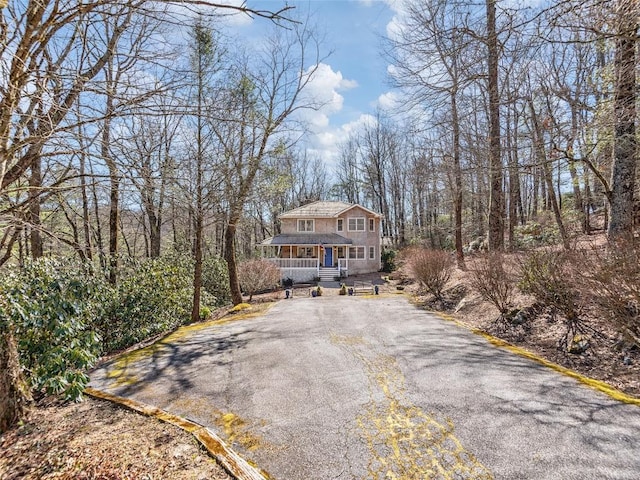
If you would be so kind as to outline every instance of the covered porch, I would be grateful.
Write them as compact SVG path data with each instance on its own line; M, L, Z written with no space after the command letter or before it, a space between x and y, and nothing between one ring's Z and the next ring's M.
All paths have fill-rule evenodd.
M317 279L326 280L331 280L348 276L348 247L352 244L351 240L336 234L280 234L261 242L262 258L279 266L281 273L281 279L291 279L295 282L309 282Z

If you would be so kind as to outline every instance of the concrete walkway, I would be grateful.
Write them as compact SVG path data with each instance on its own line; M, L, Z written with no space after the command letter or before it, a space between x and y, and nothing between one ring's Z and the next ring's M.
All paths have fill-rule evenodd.
M418 309L398 294L374 297L325 296L316 298L302 297L282 301L260 316L199 328L191 327L148 349L113 361L92 374L91 387L151 404L214 429L242 455L265 470L273 478L282 480L480 478L513 479L640 479L640 407L623 404L539 364L493 346L482 337Z

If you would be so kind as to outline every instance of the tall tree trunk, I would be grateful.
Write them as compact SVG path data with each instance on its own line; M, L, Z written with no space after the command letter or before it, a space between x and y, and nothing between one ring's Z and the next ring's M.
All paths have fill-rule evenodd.
M462 232L462 203L463 199L462 192L462 176L460 146L460 129L457 105L457 93L454 89L451 94L451 107L453 135L453 145L454 189L453 194L455 242L456 256L457 264L459 268L464 269L464 258Z
M32 400L30 391L22 375L13 327L5 324L0 326L0 434L6 431L26 416L30 404Z
M202 283L203 243L203 223L202 214L197 214L194 227L195 231L194 252L194 269L193 292L193 299L191 317L191 322L197 322L200 318L200 307Z
M40 197L42 185L41 158L38 154L33 159L31 166L31 174L29 178L29 210L30 238L31 254L33 259L41 258L43 255L43 244L41 230L41 216Z
M106 84L107 91L106 95L105 116L103 127L101 142L101 154L107 166L109 173L110 186L109 231L109 282L114 286L117 282L118 258L119 223L119 188L121 179L116 163L111 154L110 146L111 142L111 123L114 113L114 93L117 83L114 79L114 71L113 62L109 61L105 68Z
M507 113L507 134L508 166L509 184L508 182L509 201L508 216L509 220L508 231L508 245L510 250L515 250L517 247L515 237L515 228L518 223L518 214L520 210L520 219L523 216L520 186L519 168L517 150L518 152L517 132L518 118L517 113L512 120L510 110Z
M82 202L82 212L84 244L84 254L89 261L92 259L92 248L90 224L89 204L87 190L85 164L86 160L84 152L80 152L79 163L80 182Z
M580 186L580 181L575 163L571 158L568 163L569 165L569 169L572 185L575 203L574 208L578 213L581 225L581 229L583 233L587 233L587 222L585 214L585 208L582 193Z
M500 131L498 69L499 55L496 28L496 0L486 0L487 32L488 82L489 102L489 160L490 182L489 229L488 247L490 251L500 251L504 249L504 209L503 178L501 152L501 136Z
M103 271L107 268L107 264L104 249L104 244L102 232L102 221L100 217L100 211L98 199L97 184L94 180L91 185L92 200L95 223L95 243L98 253L100 262L100 266ZM91 177L95 178L92 164L90 161L89 166Z
M161 235L160 220L155 214L151 214L153 215L148 216L149 224L149 241L150 247L149 256L152 258L156 258L160 257L161 251Z
M608 229L608 235L610 239L614 239L633 235L633 210L635 179L637 160L637 151L635 135L636 95L636 37L638 26L638 5L637 0L618 0L617 7L618 23L615 56L615 88L614 111L615 115L614 156L611 179L610 214Z
M574 196L575 203L574 208L578 213L581 223L582 232L587 234L587 223L584 203L580 185L580 180L577 172L576 163L573 156L573 145L578 135L578 121L577 102L572 100L571 105L571 136L568 142L567 149L569 156L568 163Z
M536 219L538 215L539 210L540 196L539 176L538 171L538 167L534 167L532 170L532 205L531 209L529 213L529 219Z
M117 284L118 256L118 245L119 225L120 221L119 214L119 192L120 178L113 166L110 172L110 194L109 223L109 271L108 280L113 285Z
M585 229L585 234L590 235L592 231L590 216L593 203L591 190L589 176L589 171L585 165L583 169L584 187L584 207Z
M233 214L230 218L225 230L224 239L224 255L227 265L232 303L235 305L242 303L243 299L238 275L235 246L235 239L237 227L237 222L240 220L238 215Z

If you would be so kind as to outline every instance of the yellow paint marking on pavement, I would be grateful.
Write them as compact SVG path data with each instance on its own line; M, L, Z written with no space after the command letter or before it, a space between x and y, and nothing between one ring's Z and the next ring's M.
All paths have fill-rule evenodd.
M201 415L205 415L206 419L209 424L216 425L226 441L231 444L236 444L242 446L245 450L253 451L265 445L263 439L259 436L251 432L252 425L247 421L232 412L226 412L213 408L209 398L190 395L191 396L183 396L171 403L171 410L177 410L198 411Z
M483 337L494 345L505 349L520 356L527 358L558 372L575 379L584 384L596 390L601 392L618 401L628 404L640 406L640 399L629 395L615 388L604 382L579 374L579 373L545 359L523 348L516 346L494 336L480 329L471 326L449 315L443 314L439 312L429 312L445 320L450 321L470 331L475 334Z
M493 479L491 472L478 461L476 457L465 449L454 434L454 423L449 419L440 421L406 399L405 379L395 359L387 355L377 354L372 357L369 347L364 340L357 342L354 337L331 334L331 342L342 346L363 363L370 382L370 399L364 411L356 420L370 453L367 479L376 480L390 479L395 480L441 480Z
M85 394L121 405L144 415L149 416L174 425L192 434L220 463L236 480L264 480L270 478L265 472L260 471L241 457L228 446L214 433L201 425L186 419L169 413L158 408L91 388L86 388Z

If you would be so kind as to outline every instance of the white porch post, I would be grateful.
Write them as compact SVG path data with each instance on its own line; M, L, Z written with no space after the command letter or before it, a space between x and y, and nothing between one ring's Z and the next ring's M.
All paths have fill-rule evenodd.
M349 257L350 251L350 247L347 245L345 248L345 269L347 270L347 274L349 273L348 264Z

